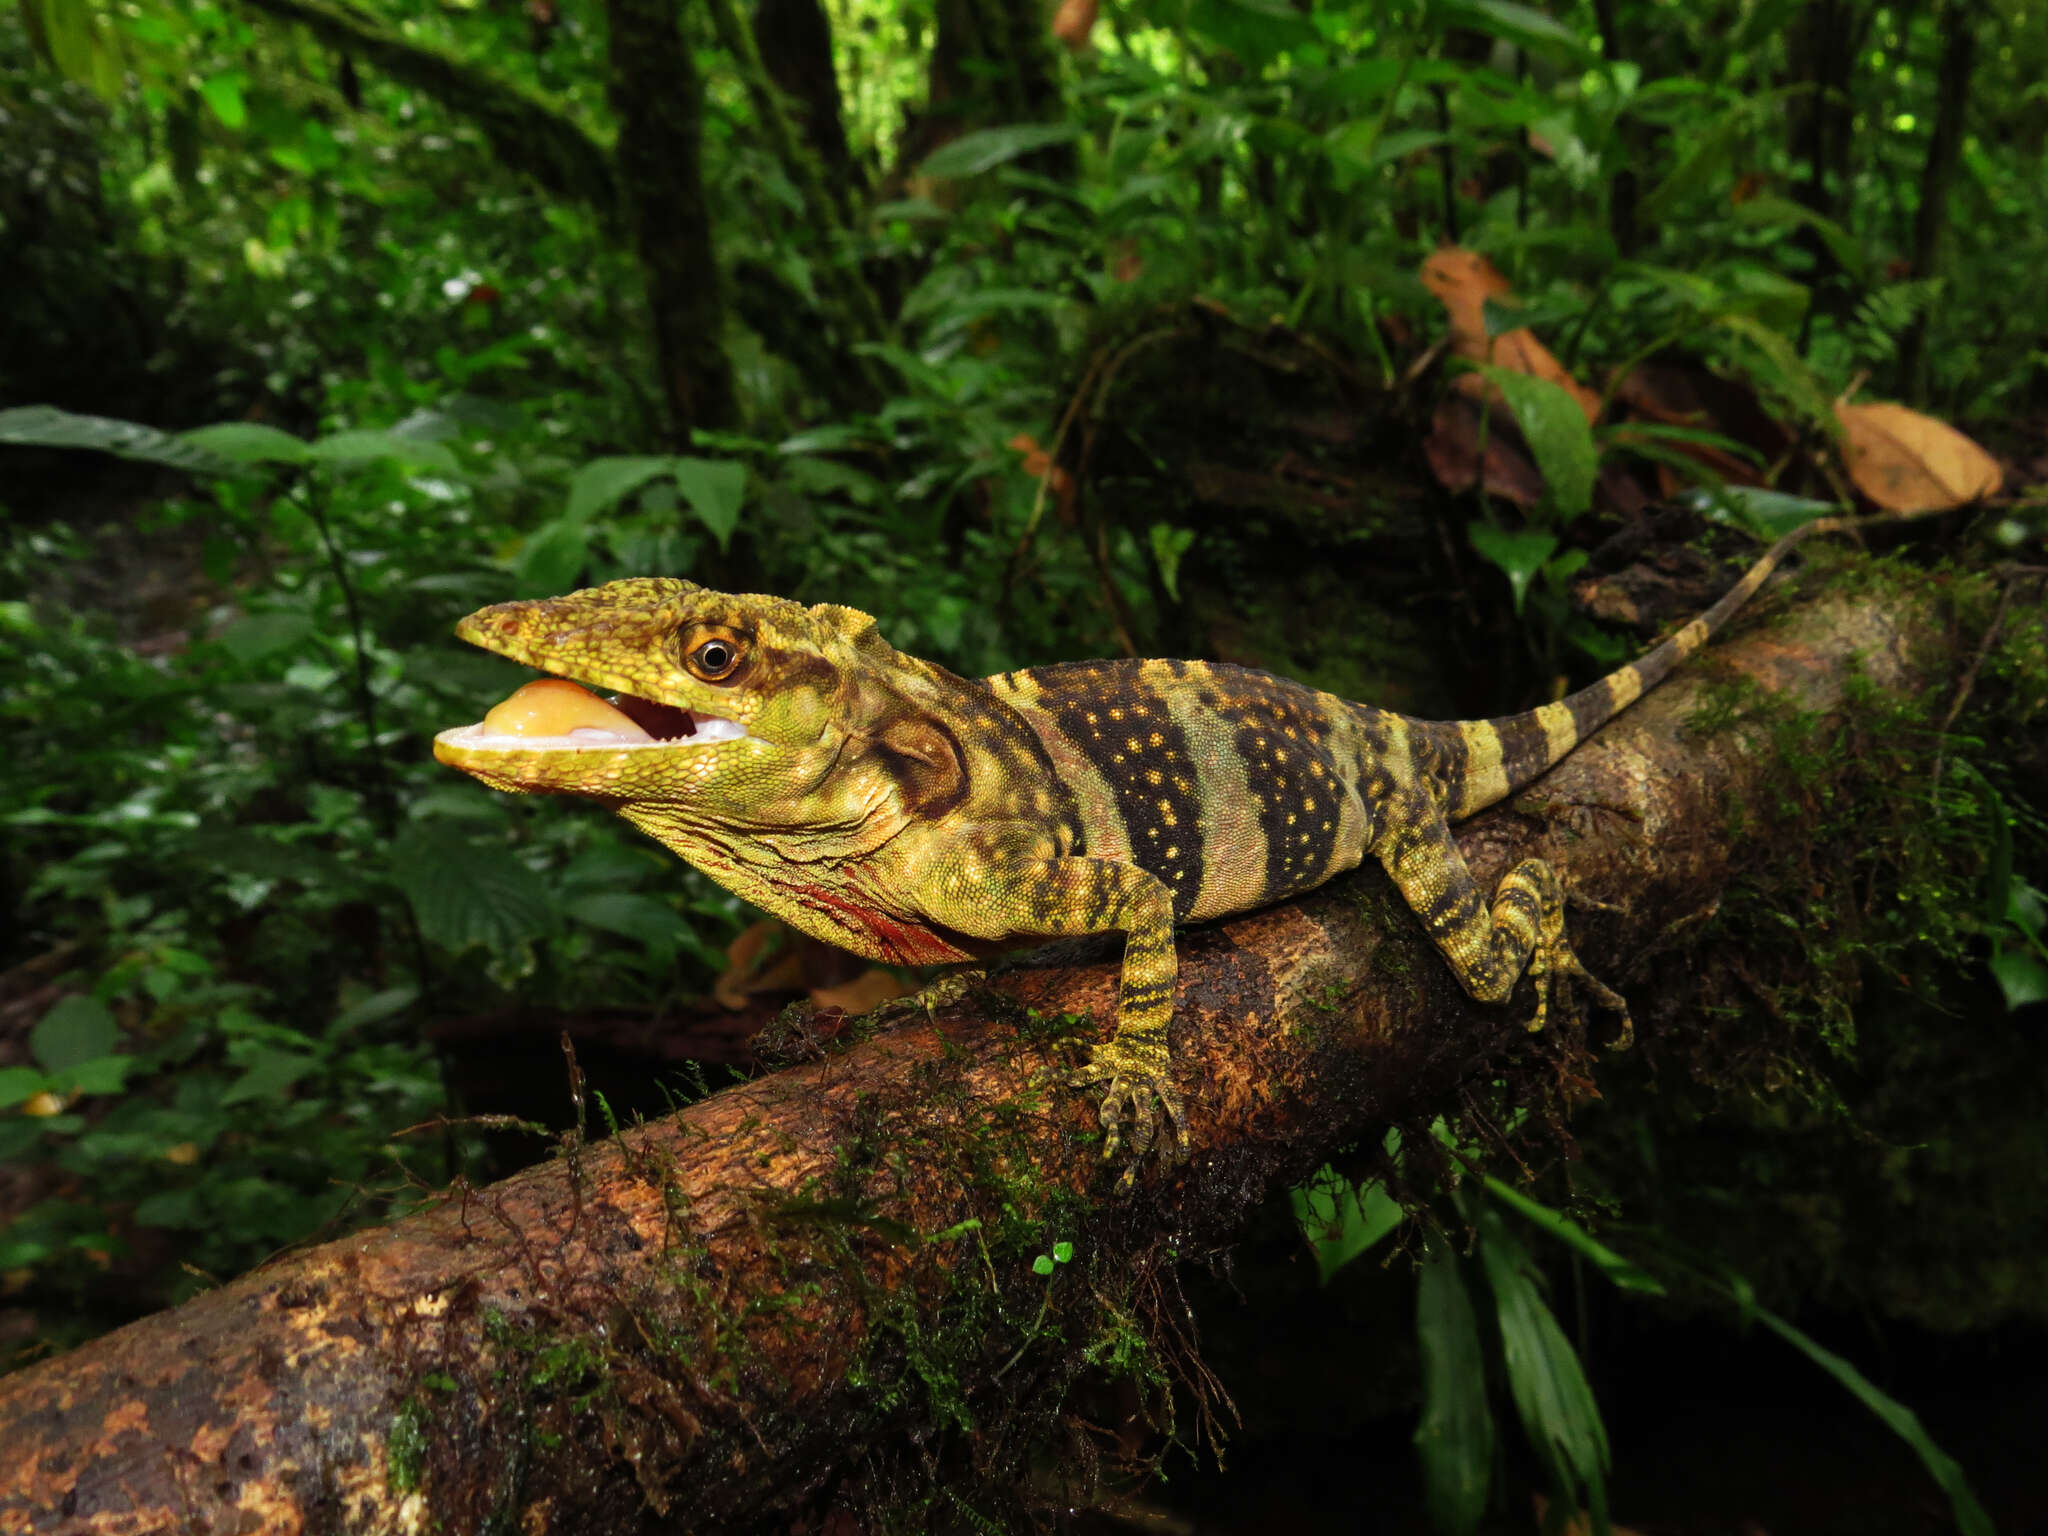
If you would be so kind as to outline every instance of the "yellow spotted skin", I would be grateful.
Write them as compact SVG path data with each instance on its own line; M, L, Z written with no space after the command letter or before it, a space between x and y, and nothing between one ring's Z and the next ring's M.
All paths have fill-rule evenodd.
M828 941L882 961L919 965L987 956L1042 937L1124 933L1117 1028L1075 1080L1101 1085L1107 1157L1128 1137L1141 1159L1166 1118L1176 1150L1186 1148L1184 1097L1173 1076L1167 1036L1174 1009L1176 924L1241 912L1314 887L1372 856L1383 865L1467 992L1480 1002L1504 1003L1525 972L1537 983L1533 1029L1548 1019L1555 984L1574 977L1627 1024L1624 1000L1586 973L1564 936L1564 890L1546 863L1527 859L1482 893L1453 840L1449 825L1528 784L1708 641L1801 538L1847 525L1824 518L1781 540L1710 610L1639 660L1553 705L1488 721L1415 721L1240 666L1140 659L1061 664L969 680L889 647L870 617L849 608L713 592L679 579L639 578L546 600L500 604L464 619L457 633L488 649L588 685L740 723L743 737L619 748L475 747L437 738L438 758L503 790L581 794L600 800L758 907ZM738 661L715 679L700 675L703 655Z

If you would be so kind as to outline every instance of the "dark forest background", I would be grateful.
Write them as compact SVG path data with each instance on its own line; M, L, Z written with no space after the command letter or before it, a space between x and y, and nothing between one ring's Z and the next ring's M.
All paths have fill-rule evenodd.
M596 808L495 796L431 763L430 734L480 717L523 673L452 641L452 622L482 604L654 572L870 610L894 644L969 674L1096 654L1222 657L1422 716L1522 709L1599 674L1714 598L1769 536L1824 511L1945 512L1879 553L1953 578L1981 644L1946 716L1813 735L1810 750L1898 759L1853 808L1788 798L1774 837L1816 848L1797 883L1766 860L1733 932L1762 952L1748 991L1673 1029L1707 1044L1618 1062L1563 1151L1404 1199L1342 1170L1274 1200L1226 1269L1189 1274L1208 1360L1239 1407L1225 1451L1131 1417L1123 1444L1139 1474L1085 1521L1174 1530L1528 1528L1532 1489L1652 1531L1932 1531L2048 1526L2032 1431L2048 1407L2048 1173L2040 574L2048 528L2048 19L2035 0L1600 0L1543 7L1488 0L659 0L26 0L0 11L0 900L0 1362L24 1363L221 1282L277 1252L552 1153L551 1139L460 1116L570 1122L564 1031L610 1115L657 1114L759 1066L755 1036L777 1018L823 1029L917 985L781 931Z

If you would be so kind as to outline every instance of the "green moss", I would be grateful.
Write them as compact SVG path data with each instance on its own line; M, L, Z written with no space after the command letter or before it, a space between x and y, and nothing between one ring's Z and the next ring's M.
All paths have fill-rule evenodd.
M393 1415L386 1441L386 1477L389 1490L400 1494L414 1492L422 1485L428 1448L426 1429L430 1411L417 1397L405 1400Z

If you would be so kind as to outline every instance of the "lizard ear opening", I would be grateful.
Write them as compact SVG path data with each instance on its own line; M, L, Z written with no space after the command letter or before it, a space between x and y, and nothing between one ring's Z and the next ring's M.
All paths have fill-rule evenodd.
M967 795L967 772L958 739L944 724L925 717L906 715L890 720L873 740L874 748L897 784L906 810L925 818L941 815L958 805Z

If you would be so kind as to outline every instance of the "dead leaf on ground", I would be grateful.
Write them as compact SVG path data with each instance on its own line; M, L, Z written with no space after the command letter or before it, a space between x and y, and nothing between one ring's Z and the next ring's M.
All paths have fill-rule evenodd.
M1072 52L1079 53L1088 47L1098 14L1098 0L1062 0L1049 26L1055 38Z
M839 1007L850 1015L864 1014L886 1002L908 995L912 989L895 974L879 967L872 967L845 983L837 986L812 988L809 993L810 1000L819 1007Z
M1076 525L1075 487L1072 475L1063 467L1053 462L1050 454L1030 434L1018 433L1006 445L1022 455L1021 469L1029 476L1047 481L1048 489L1053 493L1062 523L1070 527Z
M1453 348L1460 356L1549 380L1571 393L1591 423L1599 414L1600 396L1577 381L1526 326L1490 338L1486 332L1485 300L1512 299L1512 285L1484 255L1459 247L1441 247L1423 261L1421 280L1445 305L1451 324ZM1477 399L1489 388L1477 375L1462 375L1454 387Z
M1884 510L1900 513L1941 510L1957 507L1997 494L2003 482L1999 466L1983 448L1948 424L1896 404L1880 402L1862 404L1837 401L1833 407L1844 432L1843 455L1850 479L1868 499Z

